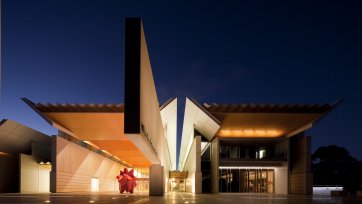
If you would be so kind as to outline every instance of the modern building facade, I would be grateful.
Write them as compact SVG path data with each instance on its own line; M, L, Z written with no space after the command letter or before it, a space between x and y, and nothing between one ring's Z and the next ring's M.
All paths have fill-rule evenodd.
M50 192L63 192L86 191L118 191L118 184L114 177L124 168L134 168L139 184L135 190L149 192L150 195L162 195L168 191L168 172L176 167L176 135L177 99L171 99L160 107L157 96L141 19L137 18L128 18L125 22L125 104L48 104L34 103L28 99L22 98L26 103L52 126L58 129L58 135L52 137L52 167L50 175Z
M264 105L246 104L234 105L200 104L193 99L186 99L185 111L179 160L178 166L176 162L177 136L177 99L173 98L161 105L158 100L141 18L127 18L125 22L125 65L124 104L67 104L35 103L26 98L21 99L47 122L58 130L58 134L50 137L38 132L30 134L25 131L19 133L26 141L26 151L10 142L16 137L9 133L6 137L0 134L0 161L11 165L6 169L1 166L1 171L8 171L12 168L21 169L20 177L15 180L19 185L10 191L28 192L29 187L24 187L23 183L33 183L32 189L42 189L35 192L67 192L118 191L118 183L115 178L123 168L133 168L139 183L134 192L144 192L150 195L161 195L172 190L199 193L240 192L259 193L282 193L311 194L312 174L310 170L310 154L311 138L305 135L305 131L310 128L323 116L338 104L316 105ZM39 172L38 182L23 180L23 175L32 175L27 172ZM0 179L0 190L4 189L9 180ZM0 128L5 127L8 122L2 122ZM20 159L20 167L15 164Z
M339 103L320 105L285 105L243 104L200 104L195 100L186 98L186 103L179 163L179 170L188 172L186 183L186 191L197 193L242 192L254 193L303 194L312 194L311 154L311 137L304 133L327 113L333 109Z

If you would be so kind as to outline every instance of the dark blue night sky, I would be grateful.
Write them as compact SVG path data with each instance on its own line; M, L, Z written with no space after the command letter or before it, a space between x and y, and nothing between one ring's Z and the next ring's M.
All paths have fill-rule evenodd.
M313 150L322 145L336 144L347 148L353 156L362 159L362 135L361 131L362 101L362 1L286 1L275 3L256 1L245 2L237 1L174 1L152 2L148 1L56 0L3 0L2 17L2 78L1 117L14 119L31 127L49 134L55 134L56 130L51 127L24 103L18 98L26 97L35 102L84 103L123 103L124 63L124 17L142 17L146 34L153 72L160 103L164 102L171 97L178 97L179 103L179 139L182 127L185 96L193 97L200 102L235 103L330 103L342 98L344 102L307 133L312 136Z

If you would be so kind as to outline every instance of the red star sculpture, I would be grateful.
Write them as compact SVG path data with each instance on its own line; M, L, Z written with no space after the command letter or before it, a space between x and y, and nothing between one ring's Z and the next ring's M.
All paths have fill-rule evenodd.
M134 175L134 171L132 168L129 172L127 168L124 168L123 172L121 169L120 173L121 174L116 177L118 179L119 185L119 189L120 193L123 193L125 191L131 193L133 193L133 189L135 188L137 184L136 182L137 178Z

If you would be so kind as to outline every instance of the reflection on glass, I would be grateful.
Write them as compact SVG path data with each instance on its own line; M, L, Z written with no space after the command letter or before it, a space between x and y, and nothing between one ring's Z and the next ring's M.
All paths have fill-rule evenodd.
M226 168L219 170L219 192L239 192L260 193L274 193L274 169L230 169Z
M275 147L272 145L233 145L235 146L229 145L221 145L220 148L220 159L273 159L285 159L282 153L281 153L279 149L276 155L275 153Z

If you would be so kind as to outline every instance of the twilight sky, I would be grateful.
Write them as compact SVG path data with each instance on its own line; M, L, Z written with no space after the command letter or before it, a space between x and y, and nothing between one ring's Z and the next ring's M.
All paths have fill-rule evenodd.
M160 104L172 97L179 97L178 136L180 140L183 118L185 96L194 98L200 102L233 103L331 103L342 98L346 100L307 133L312 136L313 151L321 145L336 144L347 148L353 156L362 159L362 135L361 131L362 99L362 1L272 1L204 1L151 1L81 0L3 0L2 13L2 68L0 117L13 119L47 134L55 134L56 130L51 127L24 103L18 98L26 97L35 102L70 103L123 103L124 33L124 17L139 17L143 19L147 43Z

